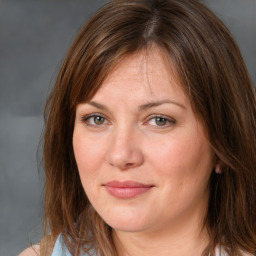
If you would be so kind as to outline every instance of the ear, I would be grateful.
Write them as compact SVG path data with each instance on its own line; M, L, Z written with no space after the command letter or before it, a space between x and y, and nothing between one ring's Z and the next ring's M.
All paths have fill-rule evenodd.
M219 163L217 163L214 169L216 170L214 171L218 174L221 174L222 173L222 169Z

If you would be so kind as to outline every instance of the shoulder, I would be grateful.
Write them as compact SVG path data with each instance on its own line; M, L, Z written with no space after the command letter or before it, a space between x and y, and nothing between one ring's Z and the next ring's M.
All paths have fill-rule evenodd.
M17 256L40 256L40 245L36 244L38 245L34 245L26 249Z

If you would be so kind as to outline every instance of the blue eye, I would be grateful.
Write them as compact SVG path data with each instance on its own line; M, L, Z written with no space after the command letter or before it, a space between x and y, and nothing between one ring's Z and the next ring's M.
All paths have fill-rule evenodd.
M98 126L102 125L106 123L106 118L100 115L96 114L93 114L86 116L81 120L85 123L89 125L94 125Z

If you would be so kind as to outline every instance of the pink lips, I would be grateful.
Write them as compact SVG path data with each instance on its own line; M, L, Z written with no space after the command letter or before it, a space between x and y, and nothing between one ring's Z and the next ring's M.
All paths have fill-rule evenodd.
M154 187L153 185L149 185L136 182L132 181L122 181L124 182L116 181L112 181L105 184L104 185L106 189L112 196L122 199L129 199L146 192L150 190L150 189Z

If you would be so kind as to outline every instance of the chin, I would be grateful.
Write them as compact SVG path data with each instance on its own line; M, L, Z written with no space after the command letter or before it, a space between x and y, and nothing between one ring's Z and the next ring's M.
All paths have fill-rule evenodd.
M118 200L114 199L108 200L103 201L103 200L99 201L95 200L91 200L92 205L95 210L104 221L108 225L115 230L118 230L126 232L139 232L144 230L148 230L152 226L159 216L159 211L151 205L156 205L150 199L150 201L143 197L142 199L138 198L137 200ZM152 216L152 212L156 213Z
M115 214L112 212L111 216L101 216L106 223L115 230L117 230L127 232L139 232L145 230L149 225L150 227L150 220L147 220L147 218L143 217L137 213L138 214L130 214L126 211L124 212L123 210L123 212Z
M110 223L108 224L113 230L125 232L132 232L130 233L141 232L147 230L147 225L139 224L125 222L123 223Z

